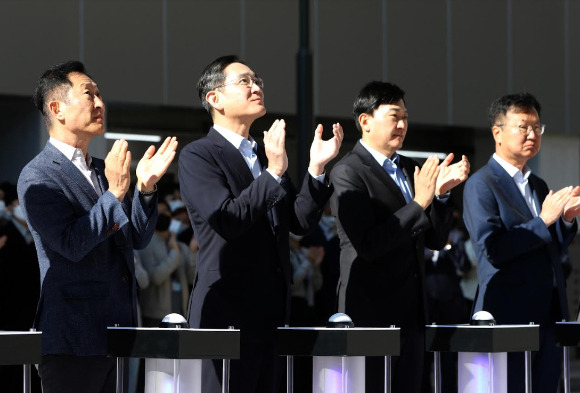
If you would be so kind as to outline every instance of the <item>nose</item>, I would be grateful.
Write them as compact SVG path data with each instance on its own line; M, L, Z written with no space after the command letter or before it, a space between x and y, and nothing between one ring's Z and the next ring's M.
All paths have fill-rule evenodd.
M262 91L261 87L256 83L255 82L252 84L251 91L253 92Z
M100 96L95 96L94 101L94 107L96 108L100 108L104 109L105 107L105 106L104 102Z

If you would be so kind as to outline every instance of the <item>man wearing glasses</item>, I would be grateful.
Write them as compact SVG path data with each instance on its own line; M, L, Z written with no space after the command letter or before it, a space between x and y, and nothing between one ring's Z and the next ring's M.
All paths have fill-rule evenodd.
M276 120L268 131L264 131L263 146L258 144L249 134L252 123L266 113L263 82L251 69L235 56L226 56L217 59L205 68L197 84L199 97L214 123L206 137L189 144L181 152L179 160L179 177L182 198L185 203L198 240L197 275L189 305L189 323L194 328L226 328L233 326L241 330L241 359L231 362L230 392L278 392L279 372L276 344L276 328L288 322L290 291L289 232L301 236L317 225L325 205L332 192L324 171L325 165L337 155L344 134L339 124L333 124L334 137L326 141L322 140L322 125L317 126L311 148L309 170L298 193L286 173L288 162L285 147L285 120ZM206 393L220 392L222 362L203 362L202 389Z
M495 153L488 162L467 181L464 191L464 220L477 254L479 289L473 311L490 311L498 324L540 324L540 350L532 354L532 390L539 392L556 392L561 369L561 350L555 343L555 322L568 318L565 282L561 267L561 255L565 252L577 229L576 217L580 212L580 197L576 196L580 188L569 186L555 192L549 189L545 181L533 174L526 163L539 152L545 127L540 121L540 103L530 94L523 93L503 96L492 103L489 112L490 125L495 142ZM508 353L508 392L524 392L524 353Z

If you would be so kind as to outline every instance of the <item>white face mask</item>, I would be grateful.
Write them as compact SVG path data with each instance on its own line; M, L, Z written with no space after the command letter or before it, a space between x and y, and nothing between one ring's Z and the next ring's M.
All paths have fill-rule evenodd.
M10 219L12 215L11 214L7 209L4 201L2 200L0 200L0 220L4 219L8 220Z
M333 216L327 216L323 215L320 220L322 225L329 228L334 226L336 221L336 218Z
M176 235L182 232L186 227L182 222L178 220L172 219L170 223L169 230L171 232L175 233Z
M25 222L27 222L24 212L21 206L22 205L18 205L13 209L13 213L12 213L14 217L21 220Z

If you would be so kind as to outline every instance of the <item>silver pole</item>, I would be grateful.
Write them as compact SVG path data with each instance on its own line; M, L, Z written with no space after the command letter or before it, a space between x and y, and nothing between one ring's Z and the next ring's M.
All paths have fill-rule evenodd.
M440 352L435 350L434 355L434 385L435 393L441 393L441 377L440 356Z
M532 393L532 377L531 362L532 364L531 357L531 351L525 351L525 392L528 393Z
M385 393L391 393L391 356L385 356L385 382L384 380L385 386Z
M293 393L293 356L288 354L287 359L287 376L286 380L287 386L287 393Z
M123 358L117 357L116 360L117 375L116 380L116 392L119 393L123 393L124 391L123 381L124 369Z
M564 393L570 393L570 374L569 353L569 347L564 345L563 350L563 369L564 389Z

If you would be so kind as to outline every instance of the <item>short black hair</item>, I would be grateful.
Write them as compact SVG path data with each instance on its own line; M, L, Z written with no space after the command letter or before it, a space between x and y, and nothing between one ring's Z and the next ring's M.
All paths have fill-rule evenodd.
M541 112L541 105L532 94L523 92L525 93L520 93L505 95L493 101L489 108L488 115L488 119L491 127L497 124L498 119L504 117L510 109L520 113L530 113L535 109L539 117Z
M363 132L358 120L359 116L364 113L371 114L382 105L387 104L394 104L402 100L404 104L405 93L401 88L394 84L380 81L371 81L364 86L360 91L353 104L353 115L356 126L360 132Z
M64 100L68 91L73 84L68 77L69 74L75 72L87 75L85 67L83 63L79 61L68 61L53 66L46 71L40 78L37 83L33 98L35 106L41 111L47 128L50 129L52 124L48 108L48 103L52 100L56 98Z
M238 63L245 64L240 58L235 55L226 55L218 58L205 67L197 83L197 89L199 98L204 109L211 115L212 113L212 107L206 100L207 93L213 90L225 81L224 69L229 65L233 63Z

